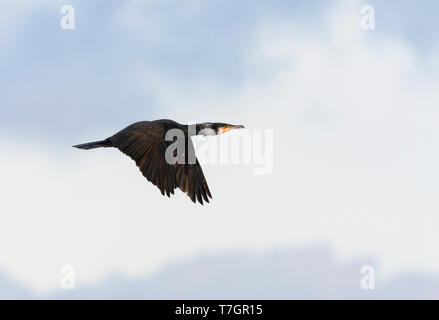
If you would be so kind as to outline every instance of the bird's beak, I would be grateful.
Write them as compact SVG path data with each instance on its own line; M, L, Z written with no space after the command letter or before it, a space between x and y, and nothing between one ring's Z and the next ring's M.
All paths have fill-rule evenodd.
M242 125L227 125L223 127L221 127L219 128L217 134L221 134L227 132L231 130L237 129L241 129L245 127Z

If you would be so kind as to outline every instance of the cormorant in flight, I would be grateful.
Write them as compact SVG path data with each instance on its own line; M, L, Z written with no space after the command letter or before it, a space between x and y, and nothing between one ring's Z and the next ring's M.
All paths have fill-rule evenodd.
M163 195L174 194L174 189L178 188L187 194L195 204L197 199L203 205L203 198L207 203L212 197L201 167L195 156L195 151L190 136L195 135L218 135L233 129L245 128L241 125L232 125L224 123L202 123L192 126L179 124L173 120L162 120L135 122L107 139L73 146L80 149L91 149L103 147L115 147L134 160L142 173L148 180L158 187ZM168 159L170 155L168 149L179 137L172 134L172 128L184 134L184 148L180 148L182 140L171 153L173 159ZM168 131L176 139L172 140L167 136Z

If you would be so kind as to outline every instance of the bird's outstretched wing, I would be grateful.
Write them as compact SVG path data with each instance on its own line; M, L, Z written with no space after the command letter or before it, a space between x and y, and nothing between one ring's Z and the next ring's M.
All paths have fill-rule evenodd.
M176 163L177 186L190 197L193 202L196 202L197 199L199 203L203 204L203 198L206 202L210 202L208 197L212 198L210 191L205 178L201 167L197 158L195 158L195 164L188 163L182 164ZM194 155L195 153L193 145L191 140L189 138L187 150Z
M177 187L187 194L193 202L197 201L203 204L203 199L209 203L208 197L212 198L211 194L206 181L201 167L197 159L194 164L188 163L187 156L184 164L179 163L169 164L166 160L165 156L167 147L173 142L165 141L166 130L160 123L148 122L139 122L133 124L119 132L110 138L112 145L134 160L142 173L148 180L158 187L163 195L171 196ZM188 144L185 150L194 153L194 148L191 140L188 138Z
M177 186L176 175L176 171L174 166L167 163L165 157L165 152L168 145L165 139L165 129L161 125L150 122L139 122L133 124L119 132L110 138L114 146L134 160L142 173L148 180L158 187L163 195L169 196L174 193L174 190Z

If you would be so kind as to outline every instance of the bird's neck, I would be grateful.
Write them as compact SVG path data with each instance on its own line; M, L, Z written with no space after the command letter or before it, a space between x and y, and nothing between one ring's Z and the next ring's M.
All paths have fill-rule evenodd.
M186 137L189 137L197 135L201 135L206 136L211 135L215 135L217 134L215 130L209 126L211 126L211 124L209 123L196 123L198 124L184 125L183 125L181 129L182 129Z
M193 136L198 135L200 131L203 128L199 125L201 124L196 123L198 124L184 125L182 129L186 137L190 137Z

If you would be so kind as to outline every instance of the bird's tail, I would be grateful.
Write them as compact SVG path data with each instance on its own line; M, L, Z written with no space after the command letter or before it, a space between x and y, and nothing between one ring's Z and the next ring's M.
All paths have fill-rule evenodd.
M105 147L111 147L112 145L110 139L106 139L104 140L98 141L75 145L73 147L86 150L91 149Z

